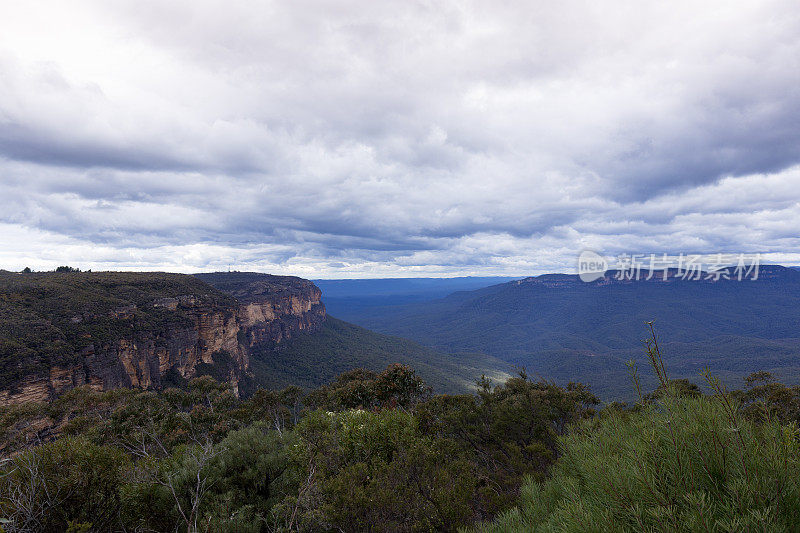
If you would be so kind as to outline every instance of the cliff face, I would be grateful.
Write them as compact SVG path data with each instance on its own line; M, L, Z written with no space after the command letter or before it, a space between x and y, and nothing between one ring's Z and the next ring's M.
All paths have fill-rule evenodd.
M188 379L196 376L202 364L215 366L215 355L225 352L233 363L224 369L224 377L236 386L249 366L247 350L238 343L239 326L236 305L221 309L215 309L195 301L191 295L179 299L180 303L171 312L180 313L189 320L185 325L171 328L162 336L150 331L142 331L134 338L121 338L109 346L98 349L92 343L84 349L84 367L90 383L105 390L119 387L162 388L169 379L177 377Z
M239 324L243 331L246 347L251 348L276 345L301 331L314 331L320 328L326 317L325 308L321 301L321 291L312 282L300 278L253 273L234 272L227 273L198 274L197 277L223 292L232 296L239 302Z
M216 290L198 277L166 274L100 273L37 274L33 275L0 273L0 405L33 401L48 401L75 387L86 385L99 390L127 387L159 389L206 373L231 382L238 393L238 384L248 374L250 350L256 347L277 344L299 331L317 329L326 317L320 291L311 282L294 278L260 275L262 279L236 284L237 291ZM233 274L208 275L223 278Z
M277 344L300 331L314 331L320 327L326 316L325 309L320 300L321 294L317 288L307 294L283 296L242 304L239 309L239 322L245 333L248 347L252 348L265 343Z

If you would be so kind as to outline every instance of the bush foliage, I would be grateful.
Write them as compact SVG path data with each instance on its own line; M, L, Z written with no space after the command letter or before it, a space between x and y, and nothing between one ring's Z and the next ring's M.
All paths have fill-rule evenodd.
M760 424L738 417L732 419L724 401L717 398L666 397L655 405L649 405L635 412L613 412L601 420L581 424L561 441L562 456L546 482L530 480L524 485L518 508L505 513L482 531L608 531L611 524L618 531L790 531L800 522L800 446L796 424L783 426L776 419Z
M531 379L524 371L498 385L482 378L474 395L435 395L411 368L395 364L378 373L358 368L307 394L296 386L278 390L259 389L247 399L238 399L227 386L206 375L192 380L184 387L161 391L75 389L50 404L32 404L0 408L0 525L4 531L163 531L167 532L400 531L792 531L800 521L800 393L763 372L749 376L746 390L730 391L708 372L704 389L686 380L669 380L654 333L645 348L659 384L653 392L643 392L634 364L630 368L639 401L634 405L610 404L600 409L597 398L582 384L557 385Z
M492 516L513 504L525 474L542 474L557 456L556 439L574 419L590 416L596 399L580 386L561 388L546 382L534 382L523 374L495 387L484 379L477 395L435 396L411 368L394 363L380 373L359 369L344 374L328 385L306 394L298 386L276 391L261 389L245 400L237 399L227 386L206 375L191 381L185 389L170 388L162 392L121 390L99 393L86 388L76 389L49 404L0 408L3 453L11 456L0 467L0 516L6 518L5 531L65 530L210 531L361 531L375 529L398 531L451 531ZM43 501L32 505L19 495L19 487L29 487ZM49 439L26 430L48 426Z

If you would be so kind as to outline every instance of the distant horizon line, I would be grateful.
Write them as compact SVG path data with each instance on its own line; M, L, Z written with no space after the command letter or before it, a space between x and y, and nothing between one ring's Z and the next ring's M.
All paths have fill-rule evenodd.
M500 279L517 280L527 278L533 278L546 275L563 275L578 276L578 272L548 271L532 274L525 274L509 275L505 274L489 275L458 275L424 276L395 276L373 277L319 277L300 274L278 273L255 270L200 270L191 272L174 270L147 270L132 268L133 269L109 270L81 269L80 273L100 273L123 272L181 274L190 275L216 273L252 273L282 276L295 277L312 281L366 281L389 280L418 280L437 279L441 280L456 279ZM770 266L778 266L791 269L800 269L800 265L773 263L760 264L760 268ZM0 272L17 273L22 274L24 270L13 270L0 268ZM55 273L55 268L51 270L31 270L31 273ZM614 272L620 269L610 268L605 272ZM655 268L654 271L663 271L665 268ZM723 268L735 267L735 265L730 265ZM642 267L642 271L650 270ZM669 267L670 271L676 267Z

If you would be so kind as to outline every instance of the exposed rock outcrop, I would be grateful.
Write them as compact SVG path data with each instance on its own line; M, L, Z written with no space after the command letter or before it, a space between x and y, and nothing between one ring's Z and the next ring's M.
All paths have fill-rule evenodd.
M14 361L14 351L7 355L17 364L19 378L5 380L5 386L0 386L0 405L36 401L48 401L77 386L88 385L98 390L128 387L159 389L206 372L231 382L238 393L239 382L248 375L250 351L255 347L277 344L300 331L317 329L326 318L320 290L307 280L261 274L225 273L181 277L199 279L217 287L218 291L199 281L176 280L174 275L151 275L143 280L141 275L122 273L103 273L121 278L118 284L128 290L131 284L126 278L132 277L144 287L135 294L140 301L104 306L102 301L91 307L58 309L59 316L43 316L43 311L53 308L52 302L35 301L20 311L20 316L34 316L48 327L51 344L64 352L64 339L71 340L72 355L55 358L48 353L35 353L35 338L0 339L2 350L19 350L18 361ZM29 289L27 285L4 283L3 302L18 301L17 292ZM194 288L199 294L159 294L165 278L173 284L168 292L175 292L182 281L187 288ZM91 276L72 274L81 277L82 288L94 281ZM72 280L66 279L64 290L70 290ZM119 303L119 294L113 294L115 304ZM3 329L15 331L14 324Z
M84 366L87 375L96 380L104 390L119 387L162 388L164 381L171 373L186 379L194 377L201 363L215 365L214 355L223 351L234 361L227 379L236 384L246 371L249 365L246 347L240 345L238 340L239 330L237 309L234 305L229 309L210 309L189 297L184 299L179 306L165 308L174 312L180 311L191 320L185 326L172 328L163 335L148 331L139 332L136 338L121 338L111 345L98 349L92 344L85 348Z
M250 348L266 344L275 345L301 331L314 331L322 325L326 317L325 308L321 301L321 291L311 281L289 276L278 276L256 273L234 272L228 273L197 274L199 278L220 290L236 298L240 305L238 314L246 345Z

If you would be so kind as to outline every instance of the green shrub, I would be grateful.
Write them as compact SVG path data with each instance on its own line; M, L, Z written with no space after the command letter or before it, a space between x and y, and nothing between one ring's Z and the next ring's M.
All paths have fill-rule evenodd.
M478 395L438 396L419 406L416 413L424 434L452 442L470 462L479 482L473 500L476 516L485 520L514 504L523 478L527 475L542 479L558 454L557 439L573 421L594 415L593 406L599 401L581 384L569 384L565 389L545 381L533 381L522 371L519 376L508 379L505 383L494 386L487 380L481 380Z
M726 397L691 398L671 396L635 412L616 411L598 421L587 422L562 440L562 457L554 468L551 479L542 483L528 482L523 488L518 508L501 515L495 523L482 527L482 531L756 531L791 531L800 520L800 463L797 425L783 426L776 422L756 423L740 419Z
M450 531L470 521L472 514L469 503L476 484L468 463L460 459L446 443L421 435L415 417L400 410L386 410L378 412L353 410L339 413L320 411L311 413L302 420L296 430L303 440L295 459L305 472L297 497L285 503L286 524L310 531L368 531L378 529L385 531Z
M70 529L80 531L81 524L90 524L94 530L112 530L117 528L121 501L119 491L125 480L130 468L129 458L120 450L106 446L99 446L79 438L65 437L53 442L34 448L0 464L0 516L10 520L4 527L8 531L64 531Z
M316 407L334 411L352 409L387 409L411 407L430 396L431 390L411 367L395 363L388 365L386 369L379 374L362 368L340 374L333 383L321 387L309 395L308 402Z
M130 528L152 531L261 531L273 521L272 508L290 494L296 493L297 482L296 471L290 468L289 448L297 442L291 433L279 433L270 429L266 423L257 423L245 429L231 432L220 443L213 445L209 443L177 447L171 455L157 461L142 461L139 465L137 478L123 489L125 521Z
M732 391L732 395L742 404L742 412L744 416L755 421L776 420L784 424L800 422L800 387L789 387L776 381L773 375L768 372L761 371L752 374L744 379L747 387L744 391Z

